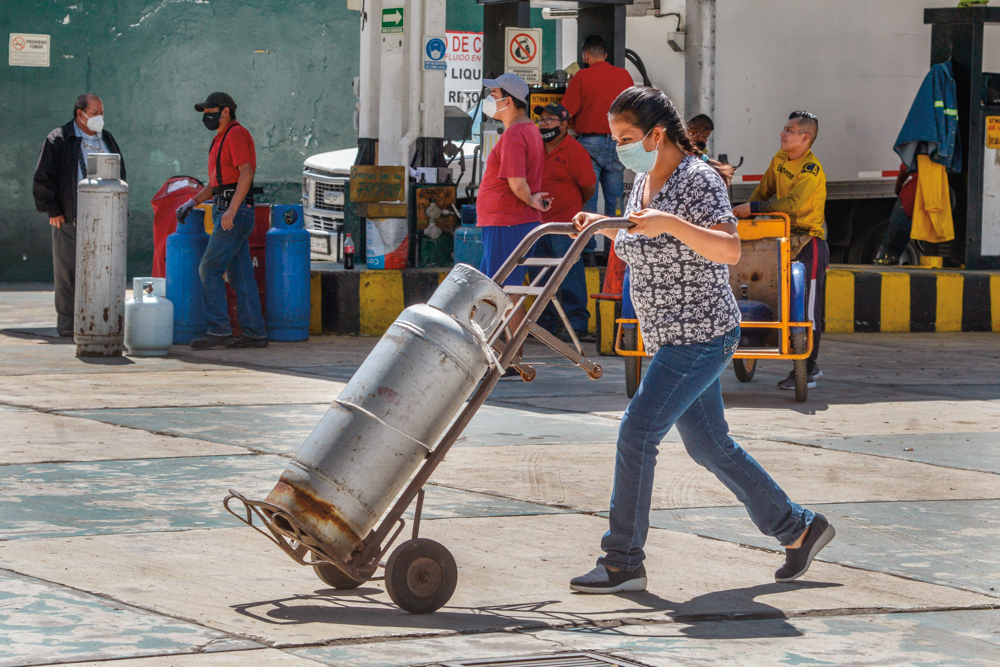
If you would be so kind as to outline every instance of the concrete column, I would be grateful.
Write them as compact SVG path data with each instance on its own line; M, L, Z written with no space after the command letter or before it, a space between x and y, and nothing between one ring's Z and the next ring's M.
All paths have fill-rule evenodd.
M443 138L444 132L444 115L445 83L446 71L423 71L422 99L426 108L423 112L423 126L421 132L421 137ZM425 0L424 11L424 26L423 35L446 38L446 0ZM423 43L423 36L421 36L421 47Z
M714 118L715 22L716 0L686 0L685 19L686 27L684 120L703 113ZM714 153L713 141L710 137L708 148L709 153Z
M399 142L407 130L409 89L406 50L406 33L381 34L381 11L378 15L370 14L373 31L378 31L381 42L378 118L378 133L379 145L378 164L390 166L407 165L409 156L399 156ZM402 7L407 12L407 4L400 0L384 0L383 7ZM411 27L406 25L407 31Z
M360 139L377 139L379 129L379 115L382 43L380 29L380 21L383 0L367 0L365 4L366 19L361 23L360 40L360 52L358 116L358 135Z

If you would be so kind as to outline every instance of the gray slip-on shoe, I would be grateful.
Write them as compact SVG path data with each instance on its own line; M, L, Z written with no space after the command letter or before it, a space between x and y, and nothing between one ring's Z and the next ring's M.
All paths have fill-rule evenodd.
M806 573L816 555L835 537L836 533L833 527L823 515L816 513L814 519L809 528L809 533L801 547L793 549L786 547L786 563L775 572L775 581L781 583L785 583L793 581Z
M604 565L599 565L586 574L572 579L570 583L570 588L575 591L593 594L610 594L622 592L634 592L646 590L647 580L644 564L632 572L621 570L616 572L609 570Z

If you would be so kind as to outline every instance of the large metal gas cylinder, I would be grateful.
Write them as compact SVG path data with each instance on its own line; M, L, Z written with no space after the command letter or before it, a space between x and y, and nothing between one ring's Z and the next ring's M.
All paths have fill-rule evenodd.
M274 205L272 209L272 228L266 233L265 276L266 294L265 321L268 338L272 341L303 341L308 339L310 320L310 236L304 225L302 205Z
M126 303L124 341L130 356L165 356L173 343L173 324L174 306L165 296L165 278L133 278L133 299Z
M120 179L120 154L89 154L87 161L87 177L78 184L77 207L77 252L74 337L77 347L76 356L120 356L123 350L124 326L124 306L126 285L127 221L128 185Z
M199 272L199 266L210 239L205 230L205 210L195 207L178 226L174 233L168 236L166 243L166 298L174 304L173 344L186 344L206 334L208 325L203 303L203 288Z
M362 542L444 432L489 368L486 339L496 330L512 303L500 286L471 266L457 265L437 289L427 304L407 307L393 323L288 465L266 501L284 508L329 549L345 559Z

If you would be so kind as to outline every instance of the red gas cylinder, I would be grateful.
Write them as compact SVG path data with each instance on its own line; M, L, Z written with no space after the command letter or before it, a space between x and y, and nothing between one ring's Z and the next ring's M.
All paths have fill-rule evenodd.
M154 253L152 273L153 277L165 277L166 255L166 238L176 230L176 220L175 213L177 208L188 200L192 198L203 188L203 184L196 178L187 176L174 176L167 180L161 187L151 201L154 212Z
M255 204L255 223L254 230L249 239L249 248L260 298L262 313L266 312L265 305L265 256L266 236L271 224L271 204ZM236 294L227 281L226 286L227 299L233 336L238 337L243 334L237 316Z

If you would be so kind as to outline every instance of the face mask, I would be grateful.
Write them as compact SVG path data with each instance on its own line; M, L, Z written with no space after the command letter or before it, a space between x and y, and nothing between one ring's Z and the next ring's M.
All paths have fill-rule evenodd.
M203 123L207 129L214 131L219 128L221 119L221 111L209 113L207 112L203 114Z
M655 164L657 157L657 153L656 149L649 151L646 150L642 142L648 137L652 130L652 128L641 141L617 147L617 153L619 160L623 166L637 173L642 173L649 172Z
M553 128L539 130L544 142L545 141L547 143L552 141L558 137L560 133L560 129L557 127Z
M96 115L90 118L89 116L86 124L89 130L96 133L100 133L103 129L104 125L104 120L103 115ZM84 113L85 117L86 115L85 111Z
M505 109L507 105L502 109L498 109L497 106L498 100L497 100L491 96L487 96L483 101L482 109L484 114L491 118L495 117L496 113Z

